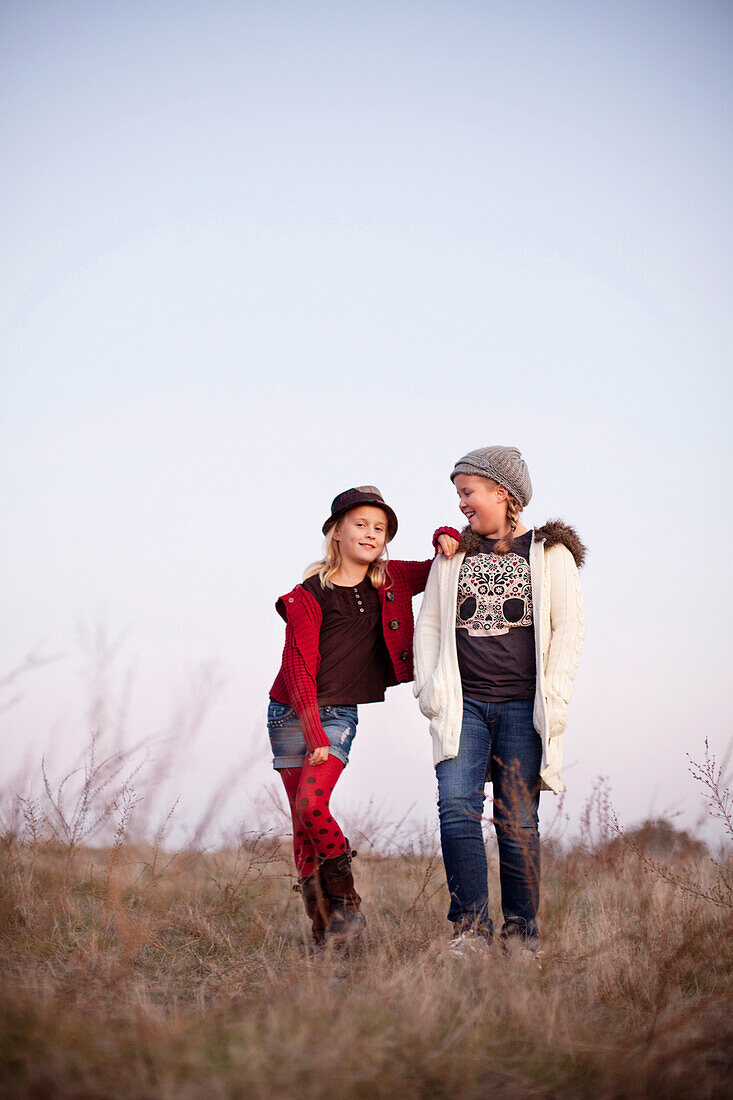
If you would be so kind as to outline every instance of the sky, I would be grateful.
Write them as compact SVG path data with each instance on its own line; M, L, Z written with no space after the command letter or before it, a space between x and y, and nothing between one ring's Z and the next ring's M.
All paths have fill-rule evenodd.
M149 746L136 784L155 788L160 808L177 801L176 829L252 830L280 804L264 725L268 691L279 665L284 630L273 605L322 551L321 526L335 494L352 485L377 484L400 519L392 557L429 558L433 528L461 521L449 473L460 454L494 442L521 447L535 484L526 524L558 516L573 524L590 550L583 576L588 631L566 732L566 795L560 808L572 832L601 779L623 824L669 813L683 827L697 827L706 805L687 763L703 758L705 738L720 760L731 743L730 519L731 171L731 8L722 2L586 2L125 2L6 0L0 5L0 285L3 622L0 657L0 784L39 793L41 756L54 783L75 763L96 727L105 745ZM436 827L430 736L407 685L363 709L352 759L337 791L343 816L415 831ZM558 799L544 795L543 830L557 828Z

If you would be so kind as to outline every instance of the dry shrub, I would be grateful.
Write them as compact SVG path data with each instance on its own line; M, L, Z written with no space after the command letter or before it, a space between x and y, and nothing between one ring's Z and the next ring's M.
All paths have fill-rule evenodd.
M446 890L442 865L430 835L408 838L403 823L368 825L381 850L363 846L354 866L370 924L353 949L310 956L287 838L248 831L223 850L164 851L165 824L151 844L134 840L118 791L128 782L123 768L101 797L103 806L114 806L108 843L92 848L36 803L20 802L6 820L0 851L0 1095L17 1097L332 1097L638 1097L729 1096L733 1078L733 987L732 910L723 884L730 881L730 855L712 861L704 846L661 821L625 834L615 821L603 783L593 789L576 842L543 846L542 959L495 949L460 960L447 953ZM493 916L498 919L498 869L491 859ZM707 770L719 788L718 806L727 807L721 772ZM81 773L96 782L94 767Z

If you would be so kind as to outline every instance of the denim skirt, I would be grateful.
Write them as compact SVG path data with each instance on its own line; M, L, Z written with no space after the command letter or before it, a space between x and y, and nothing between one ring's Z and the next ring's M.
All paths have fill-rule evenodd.
M299 767L303 764L303 759L308 753L301 723L295 711L291 706L270 700L268 711L268 731L273 753L273 767L277 769ZM358 723L357 705L328 705L319 707L320 722L330 742L329 753L337 757L346 766Z

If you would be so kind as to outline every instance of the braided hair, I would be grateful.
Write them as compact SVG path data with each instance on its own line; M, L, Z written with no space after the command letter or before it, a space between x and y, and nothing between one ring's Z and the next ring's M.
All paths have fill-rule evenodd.
M522 507L518 500L509 493L507 496L507 518L510 528L509 532L494 545L493 552L498 555L506 555L512 550L515 533L519 520Z

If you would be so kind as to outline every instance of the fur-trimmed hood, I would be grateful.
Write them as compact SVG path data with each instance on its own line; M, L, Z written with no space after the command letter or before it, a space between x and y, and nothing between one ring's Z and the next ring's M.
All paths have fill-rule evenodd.
M582 567L585 561L587 550L574 528L558 519L550 519L543 526L534 528L534 536L535 540L544 542L547 549L557 544L562 544L570 551L578 568ZM468 526L461 532L459 550L469 553L478 549L483 537Z

